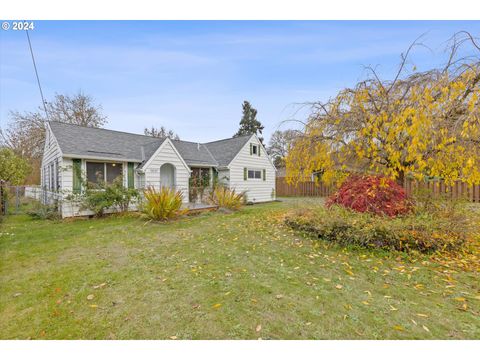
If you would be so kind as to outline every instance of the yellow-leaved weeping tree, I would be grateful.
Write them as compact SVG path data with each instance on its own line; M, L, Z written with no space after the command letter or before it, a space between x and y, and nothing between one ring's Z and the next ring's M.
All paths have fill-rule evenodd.
M325 183L331 183L342 178L346 170L381 174L402 182L406 175L421 179L427 177L441 177L448 185L459 179L469 184L480 184L480 62L478 56L480 48L475 38L470 33L460 32L453 37L447 64L444 68L423 72L414 71L406 75L408 54L417 43L412 44L402 59L398 72L392 81L382 81L373 68L368 68L372 76L368 79L357 84L355 88L341 90L337 96L326 103L314 103L312 113L305 124L302 135L293 142L286 160L288 181L292 183L310 176L315 171ZM460 48L470 44L468 56L460 55Z

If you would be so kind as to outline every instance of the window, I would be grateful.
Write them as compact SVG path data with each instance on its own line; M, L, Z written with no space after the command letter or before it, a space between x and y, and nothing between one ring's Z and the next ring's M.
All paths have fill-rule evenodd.
M260 179L262 178L262 174L261 170L253 170L249 169L248 172L248 179Z
M105 182L110 184L118 178L122 176L123 172L123 168L122 164L118 163L112 163L90 162L86 162L87 178L87 182L95 184L100 184Z
M252 154L256 155L258 152L258 146L256 145L252 145Z

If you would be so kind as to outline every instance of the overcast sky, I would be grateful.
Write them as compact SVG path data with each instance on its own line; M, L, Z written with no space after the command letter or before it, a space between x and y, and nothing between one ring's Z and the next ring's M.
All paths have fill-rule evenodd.
M107 128L138 133L142 133L144 127L163 125L176 131L182 139L203 142L231 136L237 130L243 100L249 100L258 111L258 118L265 126L265 135L267 139L283 120L295 117L302 119L308 114L308 109L298 112L300 103L329 99L342 87L352 86L366 75L365 66L374 66L386 79L392 76L400 60L400 55L417 38L423 34L422 40L429 48L416 48L410 67L424 70L441 65L445 59L444 51L451 36L457 31L466 30L480 37L480 22L417 22L265 21L221 22L199 21L131 21L121 22L99 21L35 21L35 28L30 34L45 97L51 100L55 93L71 94L80 90L92 96L103 108L108 118ZM41 103L25 32L0 30L0 127L9 122L8 110L33 111Z

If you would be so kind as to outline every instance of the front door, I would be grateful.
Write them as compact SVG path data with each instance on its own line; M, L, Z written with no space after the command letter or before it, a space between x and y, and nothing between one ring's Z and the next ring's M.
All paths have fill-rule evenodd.
M168 163L161 165L160 172L160 183L161 187L163 187L174 188L175 184L175 178L174 180L175 174L175 170L173 165Z

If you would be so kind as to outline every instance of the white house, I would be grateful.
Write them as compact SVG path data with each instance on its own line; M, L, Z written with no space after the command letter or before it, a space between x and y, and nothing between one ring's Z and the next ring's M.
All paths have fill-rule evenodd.
M161 138L103 129L73 125L57 122L48 122L41 172L41 185L46 195L43 198L44 203L49 203L58 198L62 217L89 215L87 211L81 211L77 203L65 199L71 194L81 194L83 190L84 178L89 182L97 183L99 178L108 183L121 176L124 186L141 189L151 185L158 189L163 186L175 188L182 191L185 203L189 202L189 181L191 177L203 176L207 173L210 178L217 176L220 183L239 192L245 192L248 202L255 203L275 200L275 168L265 149L256 135L241 136L207 143L199 143Z

